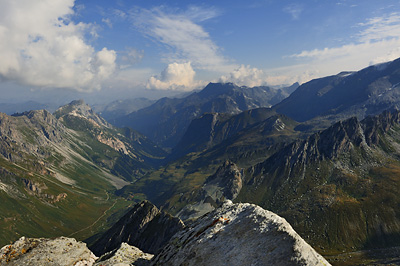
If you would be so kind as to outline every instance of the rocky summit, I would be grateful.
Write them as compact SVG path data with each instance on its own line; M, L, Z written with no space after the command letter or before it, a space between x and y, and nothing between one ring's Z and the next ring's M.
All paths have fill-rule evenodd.
M226 201L221 207L196 220L193 224L175 235L159 254L152 260L152 265L269 265L331 265L320 255L297 234L286 220L271 212L251 204L234 204L230 201Z

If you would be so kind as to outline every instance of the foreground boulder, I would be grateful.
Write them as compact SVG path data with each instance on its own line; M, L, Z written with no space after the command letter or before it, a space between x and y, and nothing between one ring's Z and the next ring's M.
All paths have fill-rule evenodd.
M18 266L22 265L29 266L35 266L39 265L44 266L50 265L67 266L82 266L86 265L91 266L97 258L87 247L85 243L76 241L75 239L71 238L62 237L54 239L36 238L28 238L22 237L11 245L4 246L0 251L0 265Z
M331 265L297 234L286 220L271 212L252 204L234 204L228 200L224 205L197 220L189 227L176 234L157 256L153 258L152 265L234 265L307 265Z
M174 217L167 213L159 210L158 208L148 201L144 201L136 205L113 226L96 241L90 248L98 256L116 249L124 242L130 245L137 247L144 252L154 254L165 245L174 234L184 228L183 222L178 218Z

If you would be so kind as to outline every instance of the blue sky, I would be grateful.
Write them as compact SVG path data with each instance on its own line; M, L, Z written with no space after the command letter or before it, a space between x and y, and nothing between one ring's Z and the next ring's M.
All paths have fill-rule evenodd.
M0 98L0 102L33 99L56 98L60 101L75 97L81 97L93 102L111 100L120 98L146 96L151 98L199 89L210 81L231 82L249 86L290 84L297 81L302 83L314 78L336 74L341 71L356 70L400 57L400 1L384 0L316 0L294 1L279 0L215 1L83 0L13 0L0 0Z

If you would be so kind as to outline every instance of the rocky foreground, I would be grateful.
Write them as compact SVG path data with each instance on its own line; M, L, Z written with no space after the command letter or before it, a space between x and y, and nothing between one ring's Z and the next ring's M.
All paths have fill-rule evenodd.
M174 235L166 245L155 256L142 252L137 248L122 242L118 248L97 258L82 242L78 242L74 239L62 237L54 239L36 239L23 237L11 245L7 245L0 250L0 265L111 265L234 265L331 265L300 237L284 219L273 213L252 204L234 204L230 201L226 201L222 206L200 218Z

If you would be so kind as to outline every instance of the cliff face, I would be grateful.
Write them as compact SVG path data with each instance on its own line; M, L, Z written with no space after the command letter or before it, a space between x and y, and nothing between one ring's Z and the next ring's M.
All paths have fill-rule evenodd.
M284 219L255 205L247 204L233 204L228 200L223 206L197 220L189 227L176 234L153 260L151 265L277 265L329 265L329 263L301 238Z
M146 200L136 205L125 215L97 241L90 247L93 252L98 255L103 254L117 248L123 241L139 248L145 252L154 254L164 245L166 244L173 235L184 227L183 221L157 209L158 208Z

